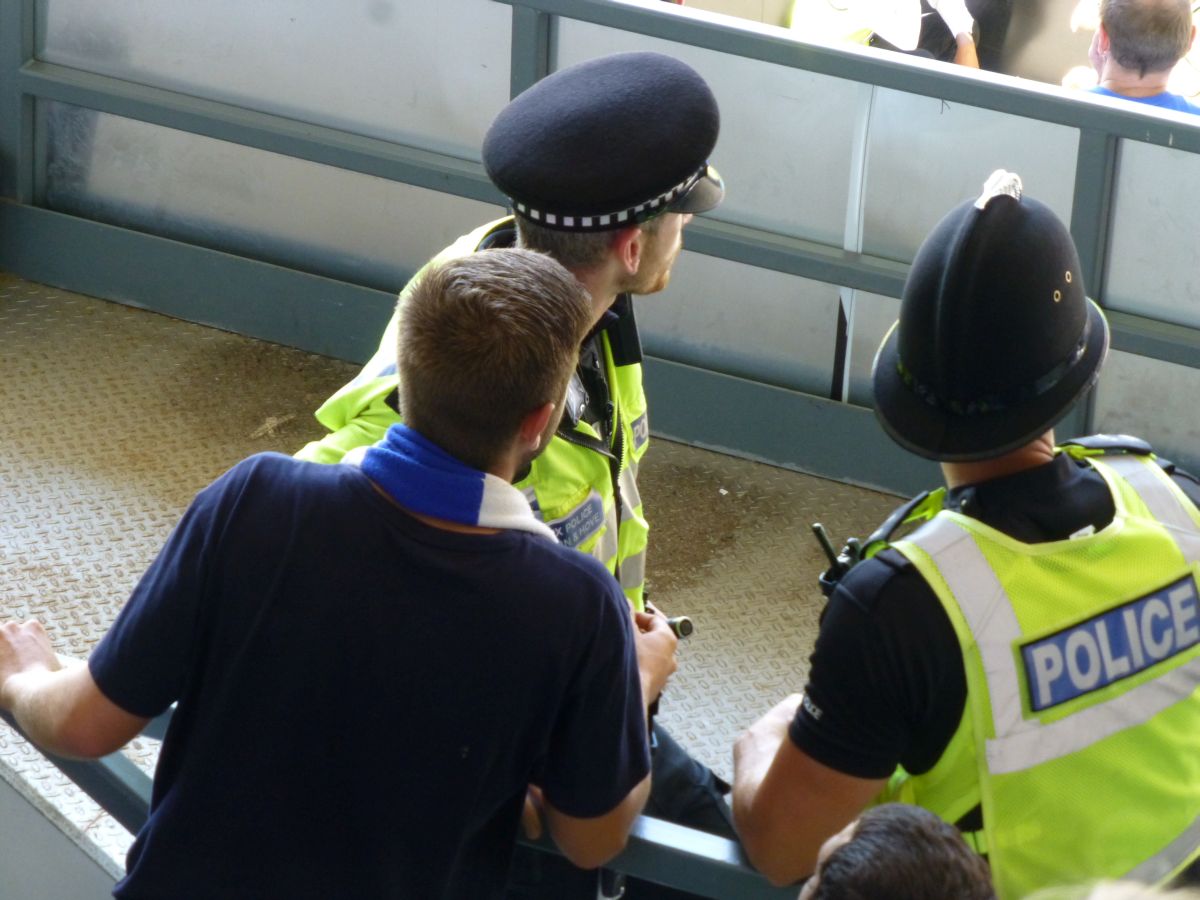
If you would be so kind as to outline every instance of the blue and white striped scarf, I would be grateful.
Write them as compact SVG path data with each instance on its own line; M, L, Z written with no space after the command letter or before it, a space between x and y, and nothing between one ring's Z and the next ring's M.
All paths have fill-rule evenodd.
M557 541L553 531L535 516L524 494L499 477L474 469L459 461L406 425L394 424L388 430L384 438L372 446L357 448L344 456L342 462L357 467L401 506L414 512L461 524L501 529L527 531Z

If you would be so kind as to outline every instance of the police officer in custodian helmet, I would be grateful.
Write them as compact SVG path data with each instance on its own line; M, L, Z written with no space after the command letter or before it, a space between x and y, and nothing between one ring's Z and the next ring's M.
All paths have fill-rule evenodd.
M902 539L874 541L833 591L819 634L805 691L786 700L752 726L735 748L734 814L750 858L781 884L811 874L818 845L873 801L902 800L922 805L958 826L989 861L1000 898L1018 898L1041 886L1116 876L1155 883L1187 869L1200 852L1200 611L1196 575L1200 552L1200 486L1133 437L1096 436L1056 445L1053 427L1095 383L1110 343L1105 317L1084 292L1079 261L1067 228L1045 205L1024 194L1019 177L1001 170L990 178L981 196L952 210L934 229L916 255L902 298L899 320L883 341L872 372L877 415L886 432L906 450L941 463L945 485L911 505L903 519L918 526Z

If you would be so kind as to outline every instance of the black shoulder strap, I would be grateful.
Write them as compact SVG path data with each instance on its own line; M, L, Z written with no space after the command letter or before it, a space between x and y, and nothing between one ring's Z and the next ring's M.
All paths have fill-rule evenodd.
M516 245L516 227L513 219L509 217L500 221L483 236L476 247L476 251L499 248L508 248Z
M615 367L635 364L643 362L643 353L635 316L632 298L629 294L624 293L618 296L610 310L616 314L616 320L607 329Z

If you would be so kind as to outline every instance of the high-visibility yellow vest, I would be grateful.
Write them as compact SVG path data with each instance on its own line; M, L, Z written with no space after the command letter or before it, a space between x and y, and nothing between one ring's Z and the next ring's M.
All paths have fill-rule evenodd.
M984 826L975 843L988 855L1000 899L1015 900L1041 887L1118 877L1150 882L1164 881L1200 855L1200 605L1196 580L1200 558L1200 513L1150 456L1095 456L1072 448L1066 451L1087 458L1111 488L1116 512L1112 523L1095 533L1047 543L1025 544L964 515L944 510L894 547L910 559L941 600L958 638L965 663L967 698L962 719L942 758L923 776L897 772L883 798L917 803L953 823L980 804Z
M595 428L582 420L573 426L566 419L541 455L533 463L529 474L515 485L524 492L541 519L551 526L563 543L596 557L615 573L634 609L642 610L648 528L636 482L637 467L650 441L641 363L616 365L609 335L602 332L600 339L613 407L609 441L603 441ZM296 458L334 464L353 448L376 443L401 417L389 400L398 387L396 356L398 315L394 313L384 332L378 350L358 375L329 398L314 415L331 433L299 450ZM475 252L490 235L513 227L511 216L477 228L441 252L428 265ZM424 267L409 283L415 283L425 271ZM400 294L401 306L410 287ZM620 516L615 504L620 494Z

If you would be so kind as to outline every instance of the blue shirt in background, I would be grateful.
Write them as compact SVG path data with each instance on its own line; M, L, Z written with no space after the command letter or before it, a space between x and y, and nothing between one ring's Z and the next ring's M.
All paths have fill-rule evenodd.
M1091 88L1091 92L1104 96L1126 100L1171 110L1200 115L1200 107L1196 106L1180 95L1167 92L1145 97L1132 97L1116 93L1100 86Z

